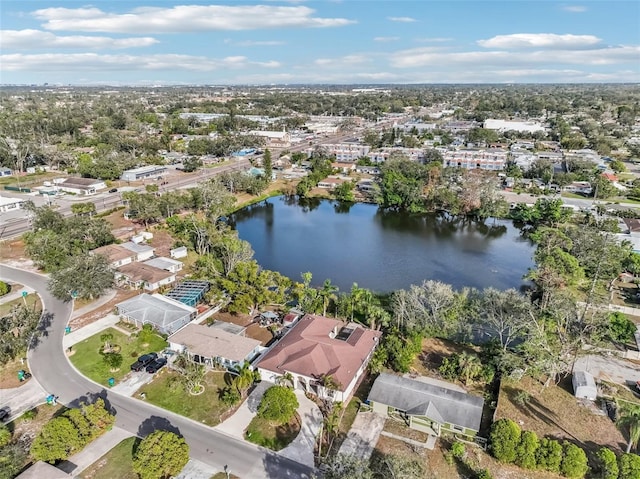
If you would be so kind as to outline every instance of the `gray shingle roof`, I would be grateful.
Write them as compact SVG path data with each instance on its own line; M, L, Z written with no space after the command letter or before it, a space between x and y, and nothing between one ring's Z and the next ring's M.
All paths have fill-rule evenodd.
M484 401L483 398L464 393L451 389L387 373L381 373L375 381L367 399L373 402L387 405L411 415L426 416L438 422L452 424L479 431Z

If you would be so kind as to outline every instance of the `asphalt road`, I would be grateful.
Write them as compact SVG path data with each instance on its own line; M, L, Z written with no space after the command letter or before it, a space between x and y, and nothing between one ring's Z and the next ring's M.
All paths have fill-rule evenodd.
M97 397L103 397L116 414L116 425L136 435L143 436L156 429L172 430L184 436L190 447L190 456L214 467L221 471L227 466L230 472L244 479L278 478L309 478L311 473L307 467L267 450L228 436L201 424L139 400L124 396L108 390L84 377L71 366L63 350L62 343L64 331L72 312L72 305L58 300L51 296L46 286L48 281L45 276L0 265L0 278L23 284L37 291L42 299L45 308L41 325L42 334L28 354L29 367L34 376L47 391L58 396L61 403L73 406L84 400L91 400Z

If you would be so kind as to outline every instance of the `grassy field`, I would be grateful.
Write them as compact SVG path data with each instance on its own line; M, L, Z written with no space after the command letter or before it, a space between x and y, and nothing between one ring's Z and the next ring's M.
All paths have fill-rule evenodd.
M220 391L228 385L229 378L228 373L212 371L206 374L204 384L205 388L204 393L194 396L187 393L179 383L178 374L165 369L163 373L159 375L149 384L136 393L136 397L140 397L140 393L144 392L146 396L146 401L163 408L210 426L218 425L228 413L230 408L219 400Z
M69 359L75 367L83 374L100 384L107 385L109 378L113 377L118 382L124 378L130 371L130 366L138 356L150 352L160 352L167 346L167 342L159 336L153 334L148 344L144 343L135 335L129 336L113 328L109 328L73 346L73 352ZM102 343L100 336L106 333L113 334L112 344L120 347L120 353L123 357L123 363L119 370L112 372L109 367L103 361L103 357L99 353Z
M35 307L41 310L41 305L39 297L37 294L31 293L27 297L23 299L22 297L14 299L10 301L4 302L0 305L0 317L4 316L10 313L12 309L16 306L25 304L30 307Z
M245 437L248 441L275 451L279 451L291 443L297 436L300 430L301 424L300 418L296 412L293 419L285 424L274 423L265 419L255 416L247 428L245 433Z
M29 379L22 382L19 381L18 376L18 371L23 370L28 371L28 367L26 361L24 361L24 365L18 357L16 359L8 362L0 367L0 389L13 388L26 384Z
M111 479L115 478L122 479L138 479L138 474L134 472L132 463L133 453L136 444L139 439L135 437L131 437L124 440L95 462L80 475L81 479Z

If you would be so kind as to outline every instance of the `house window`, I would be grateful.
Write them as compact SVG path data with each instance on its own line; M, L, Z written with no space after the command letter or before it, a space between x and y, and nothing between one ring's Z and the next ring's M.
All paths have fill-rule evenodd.
M452 425L452 428L454 431L464 433L464 428L456 425Z

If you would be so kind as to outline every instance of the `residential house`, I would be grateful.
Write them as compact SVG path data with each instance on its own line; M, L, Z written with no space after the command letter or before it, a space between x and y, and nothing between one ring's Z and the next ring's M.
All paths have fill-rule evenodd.
M115 244L109 244L111 245L102 246L91 251L92 254L102 255L106 257L111 267L116 268L129 264L136 260L137 254L126 248L121 245Z
M381 332L368 329L354 323L345 323L339 320L316 315L306 314L293 325L280 341L261 357L257 365L263 380L274 381L288 374L292 375L294 387L323 398L346 403L351 396L359 380L364 373L368 363L381 337Z
M259 355L261 348L260 341L236 334L231 333L219 328L196 324L190 324L168 337L170 348L175 351L184 353L195 362L206 365L207 367L222 366L226 368L234 368L252 360Z
M143 262L143 264L164 270L174 273L176 273L181 270L183 266L182 262L170 258L162 257L157 257Z
M591 195L593 191L592 187L590 183L586 181L575 181L570 184L565 186L563 189L563 191L582 194L587 195Z
M155 249L153 247L143 244L138 244L131 241L120 244L120 246L134 253L135 257L134 261L144 261L150 259L154 256Z
M0 168L0 177L12 176L13 173L11 169L7 168Z
M356 170L356 166L355 163L345 163L335 162L331 164L332 169L344 174L348 174L351 172Z
M338 178L332 177L328 177L324 179L319 181L317 186L320 188L329 189L333 189L337 186L340 185L346 181L346 180Z
M171 299L159 294L151 294L143 293L120 303L116 305L116 310L123 320L132 323L137 326L141 327L146 324L150 324L161 333L166 334L171 334L187 324L197 316L197 310L178 301Z
M53 181L59 191L61 191L78 195L91 195L96 194L98 190L107 189L106 183L102 180L98 180L91 178L70 177L63 179L54 179Z
M427 433L433 436L440 436L443 431L470 437L475 437L479 433L484 403L484 398L470 394L453 384L428 378L413 379L382 372L375 380L368 397L367 402L374 412L393 418L404 421L410 428Z
M147 291L154 291L164 286L174 283L176 280L176 273L148 265L143 263L136 262L120 266L117 270L116 275L116 279L118 283L127 285L132 288L139 289L143 289Z
M322 148L331 156L335 156L337 162L354 162L363 157L366 157L371 149L369 145L365 145L350 143L342 143L338 144L330 144L322 145ZM313 154L315 148L310 148L306 150L309 157Z

